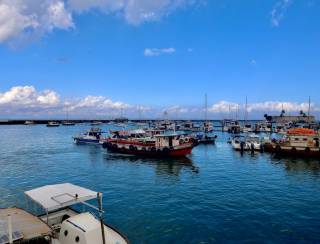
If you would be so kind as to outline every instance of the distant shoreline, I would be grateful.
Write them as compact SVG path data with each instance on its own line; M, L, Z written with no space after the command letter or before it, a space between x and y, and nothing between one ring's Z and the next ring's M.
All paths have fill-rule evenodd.
M66 121L67 120L57 119L40 119L36 120L32 119L27 120L23 119L18 119L16 120L0 120L0 125L23 125L27 121L32 121L36 124L46 124L50 121L55 121L59 123ZM97 121L104 123L116 122L117 123L119 121L111 120L106 120L86 119L76 119L74 120L68 120L69 122L73 122L77 124L86 123L91 123ZM133 119L128 121L138 123L140 122L145 123L158 121L162 121L164 119L155 119L137 120ZM197 119L170 119L170 121L203 121L205 120ZM216 120L207 120L213 122L219 122L223 120L214 119ZM248 120L252 122L264 120L262 119L260 120ZM239 122L243 121L244 122L246 120L238 120Z

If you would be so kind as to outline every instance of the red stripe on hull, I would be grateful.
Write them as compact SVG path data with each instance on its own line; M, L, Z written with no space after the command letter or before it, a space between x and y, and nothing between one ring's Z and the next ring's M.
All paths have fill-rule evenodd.
M107 147L108 151L112 152L125 154L132 155L150 157L184 157L191 153L193 147L189 147L181 149L176 149L168 151L160 151L158 150L152 151L132 150L123 148Z

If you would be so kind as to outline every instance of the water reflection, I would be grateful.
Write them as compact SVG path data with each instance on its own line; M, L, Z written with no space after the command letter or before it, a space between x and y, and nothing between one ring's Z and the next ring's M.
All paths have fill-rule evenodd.
M110 162L127 162L132 164L143 165L149 165L154 167L157 175L161 175L166 174L168 175L179 176L183 170L189 170L193 173L198 174L199 172L199 167L195 166L190 158L186 157L182 158L145 158L133 156L124 155L120 154L113 154L105 153L104 159Z
M318 175L320 172L320 161L316 159L308 158L303 158L283 157L277 157L273 156L275 157L271 157L271 162L275 164L282 164L285 166L285 170L295 172L311 172Z

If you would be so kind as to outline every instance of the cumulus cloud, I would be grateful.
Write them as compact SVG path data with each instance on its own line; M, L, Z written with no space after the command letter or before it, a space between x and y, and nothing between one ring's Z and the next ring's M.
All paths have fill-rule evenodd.
M40 35L47 32L51 32L54 28L63 29L68 29L74 26L71 13L65 8L65 4L63 0L45 0L47 1L39 0L0 0L0 42L9 41L13 39L19 39L34 35Z
M70 100L66 99L61 99L57 92L51 90L37 91L35 87L31 86L16 86L7 91L0 94L0 117L4 117L10 115L39 115L45 117L48 115L53 115L58 116L63 115L64 117L66 111L72 112L73 115L81 116L94 115L113 113L114 115L118 115L121 110L129 110L136 114L138 110L138 107L133 105L118 101L114 101L104 96L87 96L83 98L79 98ZM149 108L144 106L139 106L140 111L148 111Z
M57 105L60 101L59 96L56 92L50 90L46 90L39 92L32 86L16 86L18 87L13 87L8 91L0 94L0 106L4 107L5 106L9 106L30 107L48 107Z
M161 49L155 48L146 48L144 51L144 56L149 57L158 56L166 54L172 54L176 52L177 51L173 48L165 48Z
M307 111L310 104L306 103L284 102L276 101L268 101L266 102L250 104L247 107L248 112L255 111L264 111L268 112L269 111L280 112L284 109L287 112L295 112L303 110L303 111ZM311 104L311 108L315 108L315 104Z
M292 0L279 0L274 6L270 14L271 16L271 22L272 26L277 27L278 27L280 23L283 18L289 7L292 3Z
M236 103L232 102L225 101L221 101L219 102L214 104L208 108L208 112L213 113L228 113L230 111L234 111L238 110L240 105Z
M162 16L167 16L175 10L202 0L111 0L0 0L0 43L18 39L24 40L36 36L40 36L55 29L61 29L65 30L76 27L73 21L73 15L93 10L99 10L103 13L108 14L116 14L122 16L130 25L138 25L144 22L159 20Z
M122 111L125 116L132 118L138 118L143 115L144 118L163 118L164 116L171 119L176 119L180 118L190 119L194 118L203 119L204 113L203 106L185 106L177 105L165 107L151 107L143 105L139 105L129 104L122 101L115 101L110 98L103 96L95 96L89 95L82 98L76 98L70 99L61 97L56 91L48 90L38 91L34 86L16 86L4 92L0 93L0 117L7 118L12 116L27 117L34 117L47 118L48 116L64 118L67 111L75 118L92 118L99 116L106 118L119 117ZM264 113L279 114L283 108L288 113L298 113L302 110L307 113L309 105L307 102L301 103L295 102L268 101L264 102L252 103L247 105L247 111L250 112L250 118L261 118ZM225 117L227 114L239 116L244 112L245 105L226 101L220 101L208 107L209 118ZM311 107L312 113L320 113L320 107L312 102Z
M91 9L99 9L107 13L112 13L116 12L121 14L129 24L137 25L143 22L154 21L159 19L164 16L168 15L175 10L184 6L193 4L198 0L68 0L71 9L75 11L80 12L87 11Z

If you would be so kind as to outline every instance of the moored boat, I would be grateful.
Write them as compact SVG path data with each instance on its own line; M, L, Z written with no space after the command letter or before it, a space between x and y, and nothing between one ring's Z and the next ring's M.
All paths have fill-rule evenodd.
M99 144L99 143L102 138L103 140L102 135L104 132L99 128L91 128L91 129L79 135L73 137L74 142L78 144Z
M55 121L49 121L47 125L45 126L50 127L59 127L60 125L61 124Z
M76 124L74 122L70 121L63 121L62 124L64 126L73 126Z
M231 141L232 146L234 150L239 151L262 151L262 144L259 136L258 136L254 134L251 134L247 136L235 136Z
M279 140L275 140L275 139L270 142L265 143L264 147L265 151L275 153L276 155L280 155L310 157L315 157L320 158L320 134L311 129L303 128L295 128L293 129L289 129L286 134L283 138Z
M154 136L155 141L137 141L133 139L129 138L126 139L122 138L111 138L103 142L103 147L106 148L110 152L140 156L149 157L184 157L191 153L194 146L193 140L186 136L178 134L171 134L169 135L158 135Z
M102 194L85 188L68 183L49 185L30 190L25 192L27 199L31 200L33 204L41 207L43 215L35 215L25 210L16 207L3 209L0 209L0 221L6 228L0 228L0 243L36 243L59 244L71 244L75 243L90 244L99 244L114 243L125 244L129 243L128 239L116 229L104 223L103 219ZM72 206L81 204L98 212L99 219L89 212L80 213ZM99 204L98 208L86 201L97 199Z
M24 125L35 125L37 124L33 121L32 121L29 120L25 121Z

